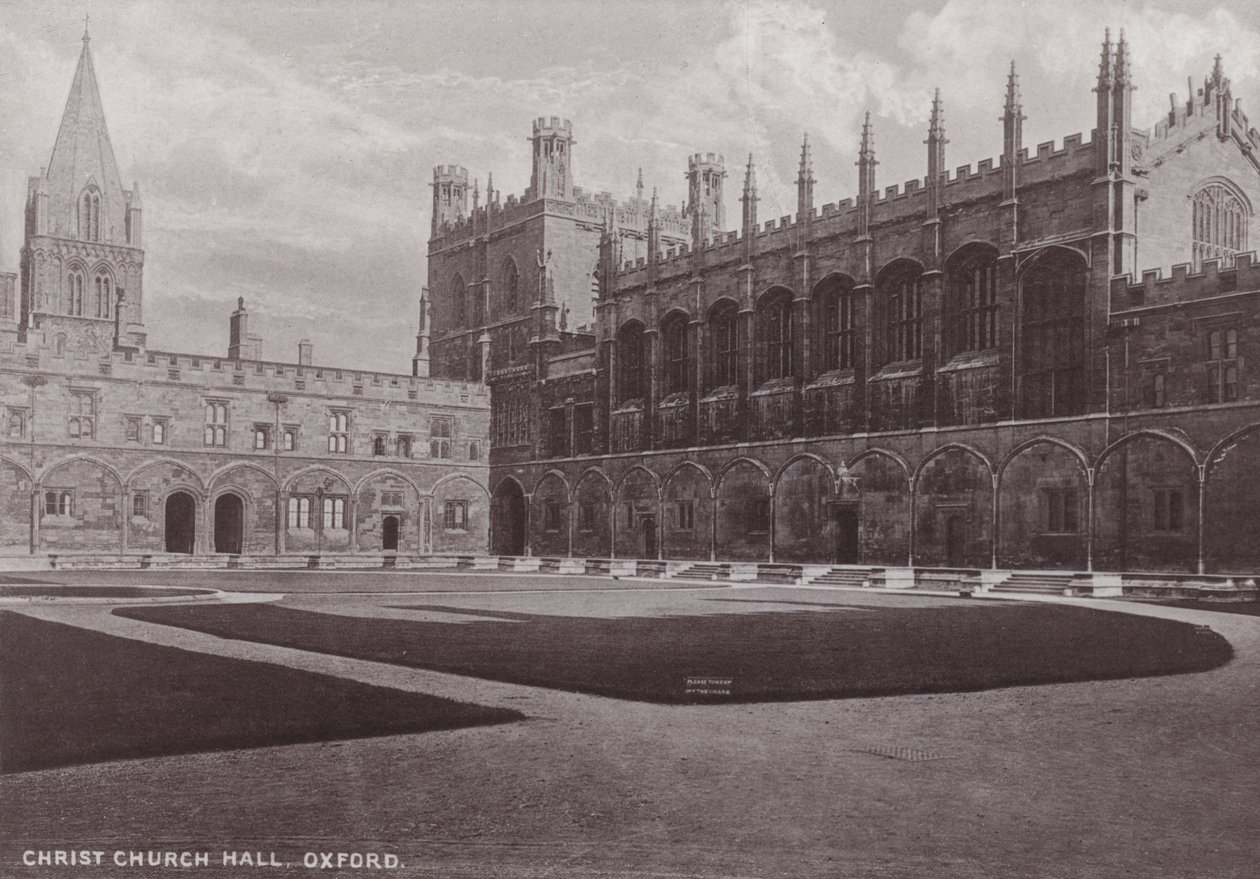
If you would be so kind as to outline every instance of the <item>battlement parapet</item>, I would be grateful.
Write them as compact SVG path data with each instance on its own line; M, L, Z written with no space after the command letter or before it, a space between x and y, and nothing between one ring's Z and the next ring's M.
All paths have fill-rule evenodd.
M693 154L688 157L688 164L689 170L695 170L706 167L713 167L724 168L724 159L723 155L710 152L706 153L697 153Z
M572 124L570 120L554 116L549 117L539 117L534 120L532 126L532 132L534 136L542 136L556 134L560 134L568 137L572 137Z
M1254 251L1237 255L1228 263L1220 259L1205 259L1197 272L1187 263L1174 264L1166 277L1160 269L1144 271L1138 281L1131 275L1117 276L1110 281L1114 307L1123 311L1125 306L1141 306L1164 305L1200 300L1227 293L1260 291L1260 263Z
M438 165L433 167L433 180L436 182L451 182L468 183L469 171L463 166L452 164Z

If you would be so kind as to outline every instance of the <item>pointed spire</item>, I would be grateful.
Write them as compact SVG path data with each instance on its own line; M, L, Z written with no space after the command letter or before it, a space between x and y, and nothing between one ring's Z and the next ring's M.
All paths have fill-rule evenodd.
M474 214L478 210L480 203L480 195L479 178L475 178L472 196L472 205Z
M1213 84L1219 86L1225 79L1223 71L1222 55L1218 53L1215 55L1213 68L1211 76Z
M638 175L636 185L636 198L640 203L643 199L643 194L644 188L642 168L640 165L638 171Z
M131 191L131 196L130 207L134 210L139 210L142 206L140 188L138 182L133 181L133 187Z
M929 137L939 137L943 138L944 133L943 122L943 113L940 95L940 89L936 88L934 92L930 116Z
M1125 39L1124 31L1122 27L1120 34L1116 52L1115 61L1114 82L1118 85L1128 85L1131 80L1127 55L1127 43Z
M82 40L85 44L90 42L90 31L89 33L90 16L90 12L85 12L85 28Z
M123 227L123 189L107 129L95 73L87 30L47 171L51 234L72 237L75 233L74 224L75 208L86 183L93 181L102 195L101 238L119 233Z
M1112 65L1112 46L1109 26L1105 32L1100 61L1098 85L1099 89L1109 89L1112 83L1113 72Z
M859 162L873 159L874 155L873 140L873 131L870 120L870 113L868 110L865 114L861 137L859 156Z
M1004 109L1007 114L1020 115L1022 118L1022 100L1019 85L1019 78L1017 73L1015 60L1013 58L1010 63Z
M488 207L491 204L495 201L495 196L493 184L493 171L488 172L486 195L486 203Z
M807 131L803 136L800 163L798 174L798 179L812 179L812 158L811 149Z

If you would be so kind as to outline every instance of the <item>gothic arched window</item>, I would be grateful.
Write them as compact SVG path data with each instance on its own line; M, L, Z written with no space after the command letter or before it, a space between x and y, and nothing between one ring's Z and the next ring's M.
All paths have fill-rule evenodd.
M100 241L100 212L101 200L99 191L93 186L84 191L79 211L79 238L88 241Z
M816 371L820 373L840 369L852 369L855 361L855 345L854 296L851 280L837 276L833 276L824 280L815 290L814 299L821 344L817 350Z
M757 306L757 315L760 334L761 373L760 380L766 381L793 376L794 331L792 315L792 293L785 289L779 288L770 291L763 295Z
M667 319L662 328L663 343L665 359L666 393L677 393L689 390L689 355L687 333L688 318L682 314L674 314Z
M710 314L708 324L709 345L712 353L710 387L714 388L735 385L738 381L737 310L734 302L726 301L714 307Z
M464 280L460 275L456 275L451 284L451 327L457 329L465 327L467 317L466 304L467 289Z
M106 319L113 318L113 293L111 280L108 275L102 273L96 275L94 281L96 305L96 317Z
M949 329L947 345L950 354L988 349L997 346L998 317L996 253L985 247L973 246L951 261L948 272L947 310L946 325Z
M502 301L503 315L507 316L515 313L518 307L520 274L514 259L509 257L504 260L501 272L502 292Z
M1211 183L1199 189L1192 197L1192 260L1194 269L1198 270L1205 259L1220 259L1223 265L1231 265L1235 256L1247 250L1247 238L1249 210L1242 197L1231 188L1221 183Z
M1021 364L1021 414L1026 417L1054 417L1079 414L1085 409L1084 380L1084 319L1086 282L1084 261L1079 255L1063 250L1056 250L1037 259L1022 277Z
M67 279L67 290L66 313L73 316L82 316L84 305L84 274L77 269L70 272Z
M618 401L623 402L643 398L647 391L647 370L644 328L642 324L636 321L630 321L619 331L617 340L618 374Z
M883 306L885 339L885 363L919 359L922 354L922 302L921 269L917 264L905 263L884 272L878 284Z

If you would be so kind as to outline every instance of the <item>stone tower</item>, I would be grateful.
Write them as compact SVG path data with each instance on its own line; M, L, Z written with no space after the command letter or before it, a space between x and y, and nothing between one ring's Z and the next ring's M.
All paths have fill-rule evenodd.
M532 139L532 168L530 192L533 198L552 198L573 200L572 148L574 143L571 120L554 117L539 117L533 122Z
M46 341L61 335L58 344L71 344L84 353L105 353L113 347L144 346L142 284L143 259L141 207L138 186L124 190L105 122L88 36L85 30L81 53L48 167L29 181L24 245L21 252L22 336Z
M710 239L718 232L725 231L725 216L723 194L723 181L726 176L723 157L712 153L690 155L688 162L688 197L687 212L692 217L694 229L696 217L700 217L700 232L704 239Z
M454 165L440 165L433 168L433 199L431 232L434 236L446 225L452 225L467 216L468 172L465 167Z

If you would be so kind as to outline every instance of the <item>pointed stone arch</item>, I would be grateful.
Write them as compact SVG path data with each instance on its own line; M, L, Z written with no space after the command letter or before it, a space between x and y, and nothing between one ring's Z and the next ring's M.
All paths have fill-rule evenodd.
M616 482L613 524L614 545L617 557L625 558L657 558L661 556L660 527L661 486L659 477L647 467L636 464L625 471Z
M1260 569L1260 423L1252 423L1232 431L1213 445L1205 460L1203 550L1205 568L1213 573L1253 573Z
M1105 570L1174 570L1195 572L1200 566L1200 467L1197 452L1187 440L1169 431L1144 429L1129 434L1110 444L1097 458L1094 483L1093 550L1094 567Z
M705 560L713 557L713 477L708 468L694 461L682 461L667 473L662 485L662 509L664 554L666 558Z
M716 555L723 560L764 561L770 559L771 543L771 495L772 473L764 463L741 455L724 465L719 473L715 489Z
M772 481L774 494L773 521L775 562L827 563L834 560L837 539L834 533L836 492L835 475L831 465L818 455L811 453L799 453L787 461L776 473Z
M1090 490L1087 458L1083 451L1069 442L1050 436L1039 436L1020 443L1005 456L998 467L998 567L1084 570L1088 565L1089 503Z
M0 552L11 554L26 553L31 550L32 530L32 509L40 500L35 491L35 483L29 470L21 464L0 454Z
M913 554L914 564L958 568L986 568L992 566L994 493L993 469L988 457L970 445L952 442L934 450L925 457L915 472L913 480L914 529Z
M547 471L538 478L530 495L531 511L530 515L531 531L530 539L535 554L543 556L563 556L569 554L570 529L570 505L571 493L568 480L560 470L552 469Z
M601 467L588 467L577 479L573 488L573 526L572 555L577 557L608 558L612 553L612 537L611 522L613 511L613 482Z

